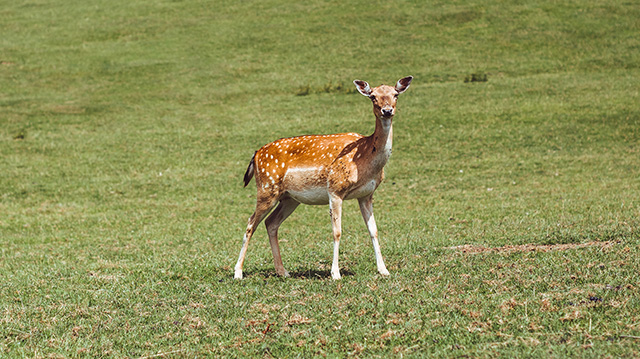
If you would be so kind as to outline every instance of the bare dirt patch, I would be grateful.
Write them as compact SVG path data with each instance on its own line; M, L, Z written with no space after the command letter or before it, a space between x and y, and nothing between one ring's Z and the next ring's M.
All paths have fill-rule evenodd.
M560 251L591 247L610 248L622 242L618 241L591 241L593 242L581 243L557 244L543 245L537 244L507 245L499 247L487 247L475 245L464 245L452 247L449 247L449 249L457 250L463 253L473 254L488 253L488 252L495 253L527 252L539 252Z

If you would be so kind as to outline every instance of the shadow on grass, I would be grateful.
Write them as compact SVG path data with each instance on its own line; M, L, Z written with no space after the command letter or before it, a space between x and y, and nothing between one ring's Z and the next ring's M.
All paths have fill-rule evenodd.
M304 269L300 268L289 272L291 279L314 280L322 280L331 279L331 274L330 270L326 270ZM244 273L244 278L258 277L267 278L281 278L275 272L274 270L258 270L256 271L249 271ZM341 272L342 277L353 276L356 274L349 270L341 269L340 274Z
M330 270L298 269L298 270L290 272L291 278L302 279L331 279L331 274ZM343 277L349 276L353 276L356 274L350 270L342 269L341 268L340 272Z

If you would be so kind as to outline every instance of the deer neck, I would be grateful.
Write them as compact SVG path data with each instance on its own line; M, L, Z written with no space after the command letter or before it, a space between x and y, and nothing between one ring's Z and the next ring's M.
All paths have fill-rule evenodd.
M374 158L374 163L382 169L390 156L392 151L392 136L393 132L392 127L392 118L386 119L378 117L376 119L376 125L374 133L369 137L370 145L371 145Z

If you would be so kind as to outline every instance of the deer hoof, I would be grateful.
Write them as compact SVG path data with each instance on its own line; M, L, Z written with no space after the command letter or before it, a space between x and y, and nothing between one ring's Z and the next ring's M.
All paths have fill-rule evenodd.
M243 274L241 270L236 270L234 275L234 279L239 280L243 278Z

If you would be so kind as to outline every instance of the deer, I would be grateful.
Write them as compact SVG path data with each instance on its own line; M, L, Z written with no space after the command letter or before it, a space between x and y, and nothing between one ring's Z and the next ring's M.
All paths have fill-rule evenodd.
M334 280L341 279L338 257L341 234L342 203L346 200L357 199L361 213L372 241L378 273L383 276L389 275L382 256L378 238L378 232L373 212L373 194L384 179L384 168L392 152L392 121L395 114L398 96L407 90L413 78L409 76L398 80L395 86L381 85L372 89L367 82L358 80L353 81L359 93L371 99L376 122L373 134L366 137L356 133L348 133L324 135L307 135L280 139L265 145L256 151L251 159L244 176L244 187L255 177L257 191L256 208L248 221L234 275L235 279L243 279L243 265L249 242L257 227L264 218L277 276L290 277L282 262L278 238L278 229L300 204L315 205L329 205L333 234L333 252L331 275Z

